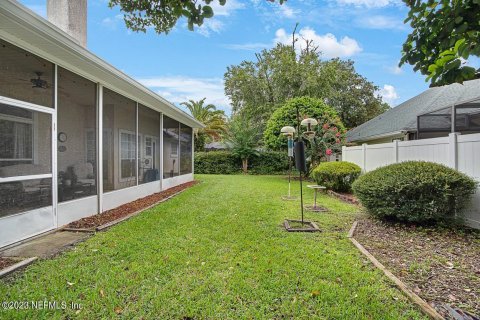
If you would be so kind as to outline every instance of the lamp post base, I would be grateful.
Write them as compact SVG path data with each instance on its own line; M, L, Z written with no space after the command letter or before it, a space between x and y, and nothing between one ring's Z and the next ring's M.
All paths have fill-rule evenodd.
M286 196L281 196L281 199L287 201L297 200L299 198L296 196L292 196L284 195Z
M319 232L321 231L317 224L313 222L309 221L295 220L289 219L285 219L284 222L284 226L287 232Z

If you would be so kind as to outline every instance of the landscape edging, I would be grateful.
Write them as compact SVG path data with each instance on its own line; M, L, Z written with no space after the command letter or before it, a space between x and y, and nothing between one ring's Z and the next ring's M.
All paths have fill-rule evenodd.
M361 253L365 255L373 264L377 268L383 272L390 280L394 282L397 287L413 302L419 306L424 313L432 319L437 320L446 320L437 311L419 296L412 291L398 278L381 263L362 245L354 238L354 234L359 221L355 221L352 226L347 236L352 243L359 249Z
M0 271L0 278L4 277L9 274L19 269L27 266L32 263L38 259L37 257L33 257L29 258L22 260L19 262L1 270Z

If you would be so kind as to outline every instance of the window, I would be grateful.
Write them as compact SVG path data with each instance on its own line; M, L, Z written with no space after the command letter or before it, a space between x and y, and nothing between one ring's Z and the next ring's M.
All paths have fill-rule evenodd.
M135 177L135 167L136 159L135 155L136 147L135 137L136 137L135 133L122 131L120 133L120 175L121 179L126 179L130 178Z
M33 116L31 111L12 107L4 105L0 105L0 137L2 138L0 141L0 166L20 164L23 163L33 163Z
M178 156L178 142L175 141L170 143L171 150L170 154L171 158L177 158Z
M35 111L31 111L19 107L2 104L0 104L0 177L6 177L43 174L51 173L51 115Z

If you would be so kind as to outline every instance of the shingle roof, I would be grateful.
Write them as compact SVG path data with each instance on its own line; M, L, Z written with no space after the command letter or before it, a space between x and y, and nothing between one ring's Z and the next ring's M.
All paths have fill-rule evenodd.
M347 141L352 142L366 140L370 137L377 136L391 132L397 132L403 130L412 131L416 131L417 127L417 116L426 113L430 112L480 97L480 79L463 82L463 85L459 84L454 84L438 87L433 87L393 108L378 116L347 132Z

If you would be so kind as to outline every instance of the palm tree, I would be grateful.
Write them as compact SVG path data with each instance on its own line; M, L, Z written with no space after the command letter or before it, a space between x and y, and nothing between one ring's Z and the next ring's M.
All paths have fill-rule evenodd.
M224 111L216 109L215 105L211 104L204 105L206 98L204 98L198 101L190 100L187 102L183 102L180 104L186 106L193 117L204 124L206 128L194 129L195 143L195 150L200 151L204 150L204 144L207 136L208 137L213 140L219 140L222 134L226 132L226 117Z
M225 139L230 145L233 154L238 156L242 161L242 169L244 174L246 174L248 169L248 160L253 156L258 155L258 151L256 149L260 136L260 131L258 127L241 116L235 116L229 123Z

